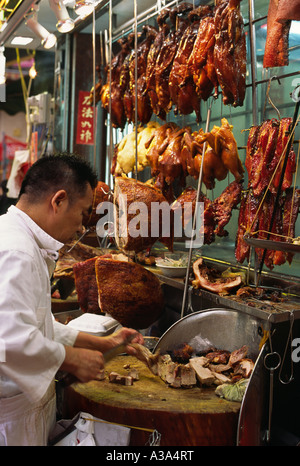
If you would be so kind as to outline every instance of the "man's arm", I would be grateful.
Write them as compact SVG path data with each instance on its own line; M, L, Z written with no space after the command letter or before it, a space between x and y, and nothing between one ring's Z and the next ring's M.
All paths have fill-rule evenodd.
M133 336L132 342L143 344L144 341L142 335L135 330L127 328L121 328L121 329L108 336L100 337L88 334L89 333L79 332L76 339L73 347L65 346L66 352L65 359L60 369L76 376L80 381L85 382L97 379L101 370L104 368L105 362L103 356L107 351L124 342L126 338ZM130 354L136 356L136 350L130 346L126 346L126 351Z

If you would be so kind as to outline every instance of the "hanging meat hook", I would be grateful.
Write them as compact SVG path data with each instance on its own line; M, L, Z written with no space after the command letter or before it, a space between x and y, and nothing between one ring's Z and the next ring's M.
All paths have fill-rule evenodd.
M291 363L290 361L291 367L290 372L290 376L287 380L283 380L282 375L282 371L285 360L288 347L290 341L290 351L292 354L292 335L294 320L294 313L292 310L289 314L290 325L289 332L285 348L284 353L282 360L282 362L279 373L279 379L282 384L288 384L292 381L294 380L293 367L293 361L291 356Z
M280 79L276 76L272 76L269 80L267 90L264 107L263 114L263 121L265 118L266 104L267 102L267 100L276 112L278 116L279 121L281 118L280 112L271 99L269 93L270 93L271 83L272 81L276 79L277 80L279 85L281 84Z

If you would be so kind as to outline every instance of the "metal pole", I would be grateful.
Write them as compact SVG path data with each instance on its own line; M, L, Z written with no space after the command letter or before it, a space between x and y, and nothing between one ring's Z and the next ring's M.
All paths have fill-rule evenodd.
M138 63L137 50L137 0L134 0L134 21L135 43L135 177L137 181L138 175L138 153L137 134L138 117L137 106L138 105L137 98L137 67Z
M112 54L112 0L110 0L109 5L109 61L109 109L110 133L110 156L109 158L110 162L109 167L109 171L112 164L113 156L113 135L112 131L113 131L112 125L111 114L112 105L111 98L111 84L112 78L111 74Z
M95 8L93 8L93 17L92 32L92 36L93 58L93 90L94 88L93 97L93 135L94 143L93 148L94 152L93 157L93 161L94 171L96 168L96 128L97 124L96 117L96 76L95 77L96 71L96 50L95 29Z
M252 105L253 125L257 125L257 93L256 72L256 42L255 27L255 23L253 23L254 19L254 0L249 0L249 33L250 45L251 67L252 91Z
M193 223L188 258L187 270L185 279L182 305L181 314L181 319L184 315L185 307L186 303L186 299L189 281L189 277L191 264L193 244L193 240L195 232L196 222L198 210L198 205L200 197L202 184L203 164L205 155L206 145L206 140L203 145L201 161L200 170L198 181L197 194L196 199L195 210L193 219ZM212 99L208 109L207 115L205 132L208 132L210 123L211 115L211 110L213 99Z

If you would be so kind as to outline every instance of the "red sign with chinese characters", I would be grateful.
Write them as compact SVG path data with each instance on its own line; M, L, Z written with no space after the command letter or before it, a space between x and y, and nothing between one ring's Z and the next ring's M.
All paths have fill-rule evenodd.
M78 108L77 130L76 141L77 144L94 145L94 108L90 105L89 100L90 92L86 91L79 91Z

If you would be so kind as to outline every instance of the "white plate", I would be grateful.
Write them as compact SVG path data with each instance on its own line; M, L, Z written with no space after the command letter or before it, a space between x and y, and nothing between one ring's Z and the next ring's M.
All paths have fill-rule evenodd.
M156 264L157 266L165 276L172 277L183 277L186 275L187 267L177 267L160 265Z

